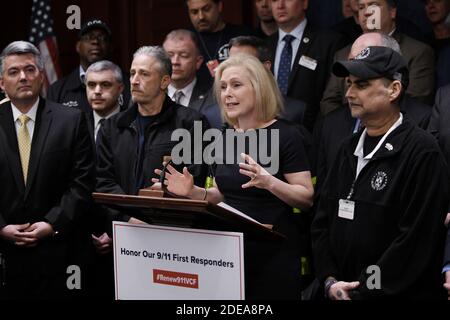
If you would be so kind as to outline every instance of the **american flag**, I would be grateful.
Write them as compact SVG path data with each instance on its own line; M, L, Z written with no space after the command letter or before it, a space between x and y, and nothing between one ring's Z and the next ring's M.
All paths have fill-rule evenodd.
M43 94L45 95L49 86L61 77L61 72L58 60L58 50L55 36L53 32L53 20L51 17L51 0L33 0L31 19L31 27L29 41L36 45L39 49L43 58L46 77L43 90Z

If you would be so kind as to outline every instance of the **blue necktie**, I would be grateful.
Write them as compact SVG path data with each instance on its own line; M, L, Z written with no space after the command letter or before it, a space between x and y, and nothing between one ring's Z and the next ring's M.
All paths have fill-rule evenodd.
M283 41L286 43L282 51L278 71L278 75L277 80L279 88L283 95L287 95L288 87L289 75L291 70L292 58L292 41L296 38L293 36L288 34L284 36Z
M362 126L361 120L358 118L357 117L355 124L353 132L354 134L357 133L358 133Z

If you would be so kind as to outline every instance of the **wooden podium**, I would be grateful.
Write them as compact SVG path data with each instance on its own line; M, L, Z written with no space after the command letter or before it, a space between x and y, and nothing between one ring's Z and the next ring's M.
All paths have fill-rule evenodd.
M93 198L96 203L106 205L121 210L131 211L134 217L150 224L179 227L223 231L241 232L245 234L246 239L257 240L275 241L284 240L284 236L268 227L236 213L221 206L212 204L205 201L162 197L162 193L143 190L139 196L122 195L99 193L93 193Z

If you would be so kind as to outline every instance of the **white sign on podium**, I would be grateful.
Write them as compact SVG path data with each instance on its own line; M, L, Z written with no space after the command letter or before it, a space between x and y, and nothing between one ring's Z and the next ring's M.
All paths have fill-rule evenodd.
M179 228L150 225L138 225L119 222L113 222L114 263L116 294L116 299L121 300L245 300L244 281L243 233L239 233Z

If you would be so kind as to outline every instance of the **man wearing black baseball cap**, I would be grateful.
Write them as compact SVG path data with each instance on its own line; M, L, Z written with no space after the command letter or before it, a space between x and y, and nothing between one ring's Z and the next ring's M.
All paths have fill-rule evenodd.
M99 19L90 19L84 23L80 30L79 35L80 38L87 34L91 31L96 29L103 30L105 34L109 37L111 37L111 31L107 24L101 20Z
M57 81L50 87L47 98L50 100L57 102L69 107L74 107L82 110L91 115L92 110L87 100L85 85L85 73L88 67L92 64L99 61L104 60L109 56L111 49L111 44L112 34L110 29L106 23L99 18L92 18L83 23L78 35L79 39L76 44L76 50L79 56L80 62L80 66L75 69L71 74ZM122 102L122 106L128 106L130 98L129 90L129 81L125 82L124 98Z
M433 137L410 122L400 111L399 103L408 82L408 74L406 64L400 54L387 47L367 47L352 60L335 62L332 72L337 76L346 78L348 89L346 94L353 117L359 118L364 128L343 142L323 187L317 212L312 225L313 248L316 261L317 278L323 283L326 297L333 300L406 298L411 299L435 299L445 297L441 282L441 266L445 234L444 221L448 207L449 187L445 162Z
M406 89L408 82L408 71L406 62L401 55L388 47L378 46L364 48L354 59L335 63L333 67L333 72L336 76L345 78L352 75L361 79L366 80L381 78L386 78L392 80L399 80Z

